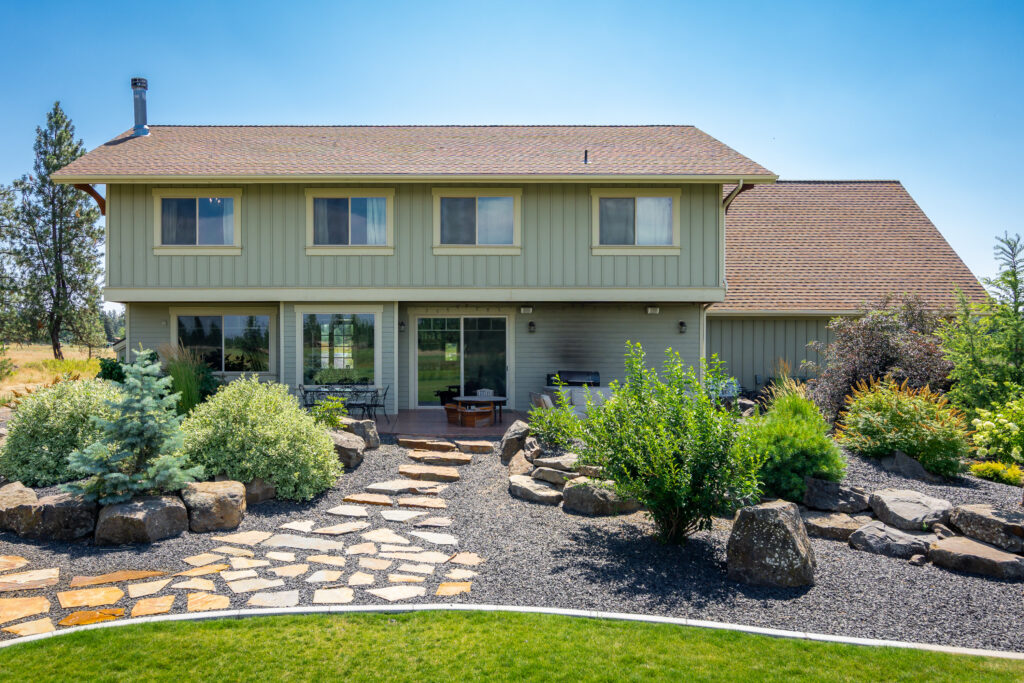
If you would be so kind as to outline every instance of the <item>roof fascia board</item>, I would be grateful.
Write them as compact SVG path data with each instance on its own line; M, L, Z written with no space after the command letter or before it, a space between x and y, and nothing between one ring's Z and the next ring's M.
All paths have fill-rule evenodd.
M64 175L59 173L50 176L54 182L64 184L144 184L167 183L209 184L224 183L318 183L359 182L418 183L463 182L485 183L492 182L543 183L694 183L773 183L778 179L778 175L659 175L621 174L599 175L582 174L514 175L443 174L427 175L384 174L366 175L145 175Z

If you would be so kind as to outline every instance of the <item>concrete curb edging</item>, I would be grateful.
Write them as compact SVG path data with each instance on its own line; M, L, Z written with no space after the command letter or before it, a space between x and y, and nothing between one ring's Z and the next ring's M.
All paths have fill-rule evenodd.
M863 646L888 647L928 651L950 654L989 657L1024 661L1024 653L1016 652L960 647L783 630L721 622L627 613L536 607L462 604L408 604L388 606L360 605L319 606L305 606L290 608L257 608L163 615L105 622L9 640L0 643L0 649L29 642L62 636L71 633L88 630L129 626L137 624L282 615L366 613L394 613L440 611L470 611L526 613L664 624L718 630L725 630L779 638L795 639Z

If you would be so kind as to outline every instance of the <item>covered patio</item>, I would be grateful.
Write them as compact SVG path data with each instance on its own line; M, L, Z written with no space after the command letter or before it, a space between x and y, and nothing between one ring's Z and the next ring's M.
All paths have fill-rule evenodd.
M509 425L518 419L526 419L527 413L520 411L504 410L502 421L498 422L497 415L493 424L484 426L468 427L450 424L447 419L445 411L441 409L419 409L415 410L400 410L398 416L390 415L390 422L383 414L378 414L376 421L379 434L395 434L425 436L498 438L502 436Z

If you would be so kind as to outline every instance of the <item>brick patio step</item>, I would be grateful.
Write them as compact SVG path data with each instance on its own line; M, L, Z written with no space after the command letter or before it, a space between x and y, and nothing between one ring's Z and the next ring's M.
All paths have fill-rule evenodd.
M434 451L414 450L408 455L411 459L420 463L431 465L451 465L458 466L471 464L474 455L470 453L452 451L443 453Z
M411 449L441 452L448 452L457 450L457 446L449 441L427 437L401 436L398 439L399 446Z
M447 482L457 481L461 478L457 469L452 467L416 464L404 464L399 467L399 474L408 478L417 480Z

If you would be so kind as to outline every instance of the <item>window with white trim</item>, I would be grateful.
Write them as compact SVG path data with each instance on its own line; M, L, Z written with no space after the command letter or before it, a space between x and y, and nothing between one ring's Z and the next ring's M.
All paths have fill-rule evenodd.
M271 363L271 319L269 315L179 315L177 317L177 342L179 346L196 354L215 372L269 372Z

